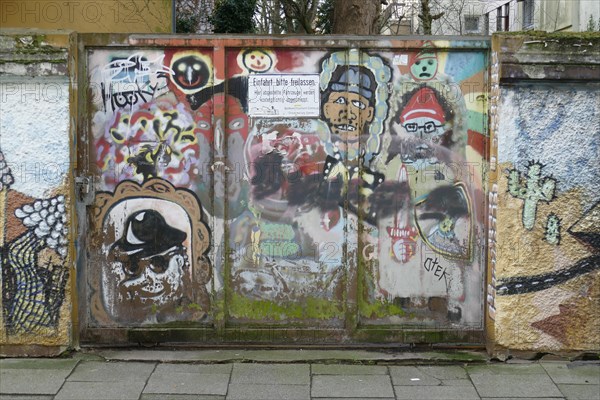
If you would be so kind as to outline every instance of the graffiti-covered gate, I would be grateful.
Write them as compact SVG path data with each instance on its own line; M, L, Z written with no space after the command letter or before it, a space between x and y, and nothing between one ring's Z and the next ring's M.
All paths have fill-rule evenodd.
M79 140L79 184L80 210L88 210L80 220L79 306L81 343L150 342L329 344L397 342L410 343L482 342L486 261L486 202L488 41L319 38L112 37L110 43L84 34L80 44L79 105L82 122Z

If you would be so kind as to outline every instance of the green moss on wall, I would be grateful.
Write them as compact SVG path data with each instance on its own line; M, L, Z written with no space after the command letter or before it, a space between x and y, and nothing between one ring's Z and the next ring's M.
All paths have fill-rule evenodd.
M229 305L229 313L231 317L238 318L245 318L260 321L282 321L292 319L304 320L309 319L325 320L344 317L344 312L343 305L339 302L330 300L308 297L300 301L293 302L289 301L253 300L236 293L232 293Z
M405 314L404 310L400 307L395 304L388 302L378 302L370 303L364 300L359 303L359 309L360 315L366 318L375 319L385 318L391 316L404 316Z

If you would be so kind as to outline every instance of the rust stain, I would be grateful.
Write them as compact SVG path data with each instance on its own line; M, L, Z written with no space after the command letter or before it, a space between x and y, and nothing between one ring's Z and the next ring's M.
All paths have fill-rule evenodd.
M26 232L27 228L22 223L15 215L15 210L26 204L33 203L36 199L14 190L9 190L7 194L6 223L6 233L5 242L9 243Z

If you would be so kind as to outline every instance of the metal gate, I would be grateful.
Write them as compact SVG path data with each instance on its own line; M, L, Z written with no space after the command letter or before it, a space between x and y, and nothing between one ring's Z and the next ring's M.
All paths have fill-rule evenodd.
M79 307L81 342L90 344L150 342L301 344L403 343L481 343L484 317L484 282L486 266L486 206L488 42L480 39L467 41L313 37L307 38L119 36L106 39L83 34L80 40L79 103L81 123L78 147L80 212Z

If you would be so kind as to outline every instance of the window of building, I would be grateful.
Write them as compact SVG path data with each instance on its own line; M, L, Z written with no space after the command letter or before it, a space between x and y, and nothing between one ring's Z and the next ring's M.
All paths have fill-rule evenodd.
M473 15L465 15L464 18L464 22L465 32L470 33L475 33L479 32L479 16Z
M501 6L496 9L496 31L509 31L510 24L509 22L510 6L510 2L503 5L505 6Z
M490 18L489 13L486 13L484 16L484 35L489 35L490 31Z
M533 29L534 27L534 0L524 0L523 3L523 29Z

